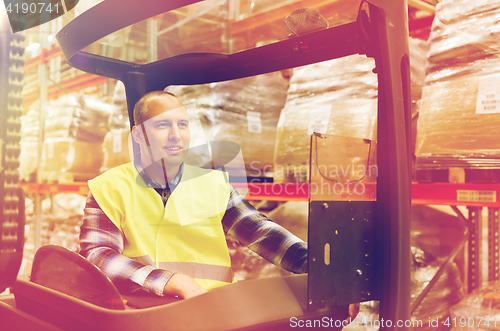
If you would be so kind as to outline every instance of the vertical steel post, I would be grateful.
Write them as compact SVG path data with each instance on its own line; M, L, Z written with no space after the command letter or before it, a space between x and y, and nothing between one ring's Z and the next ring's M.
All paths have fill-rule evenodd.
M499 244L499 220L500 208L496 208L490 207L488 210L488 281L495 281L500 279L499 274L499 269L500 265L499 260L500 253Z
M158 37L158 25L156 17L154 17L147 20L147 57L148 63L156 62L158 59L157 41Z
M469 213L469 220L474 230L470 232L468 247L468 274L467 287L468 293L477 288L481 285L482 278L481 269L481 253L482 231L482 207L468 207Z
M39 120L38 152L38 160L37 181L39 181L41 176L40 176L42 169L41 165L44 137L45 114L47 99L47 64L45 58L42 57L42 60L38 66L38 79L40 107ZM41 246L42 242L41 234L42 228L42 217L41 196L37 195L35 198L35 211L36 215L35 222L35 251ZM40 36L39 40L42 53L46 52L48 43L46 34L42 31L47 25L45 24L40 27Z

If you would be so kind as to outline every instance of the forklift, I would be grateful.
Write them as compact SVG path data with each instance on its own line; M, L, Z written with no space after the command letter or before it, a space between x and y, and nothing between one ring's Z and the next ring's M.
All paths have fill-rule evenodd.
M0 175L0 232L0 290L10 288L13 296L0 302L0 323L3 330L289 330L321 320L321 327L340 329L344 326L335 322L346 318L348 304L375 300L379 302L380 329L410 329L408 325L396 321L410 321L410 290L411 114L407 1L361 0L356 20L341 25L312 29L266 45L231 53L191 53L176 55L144 64L129 62L83 51L88 46L112 33L149 18L199 2L195 0L160 1L156 0L105 0L76 17L55 36L69 65L82 71L122 81L125 86L131 128L134 124L132 113L134 105L141 96L153 90L162 90L171 85L188 85L214 83L278 71L357 54L373 58L378 81L377 141L372 143L365 140L358 142L377 147L367 149L367 155L375 154L378 171L376 183L369 183L375 193L370 199L356 198L341 201L334 196L309 194L308 259L309 273L237 282L186 300L171 300L135 308L129 307L123 302L134 299L122 294L100 270L75 252L56 246L43 246L37 251L29 279L18 275L23 253L24 235L24 200L18 177L19 138L22 97L22 35L6 33L1 35L0 56L2 60L0 90L2 94L1 103L0 140L2 144ZM335 149L335 137L314 132L311 140L311 160L311 168L318 159L314 153L327 153ZM2 32L11 30L2 20ZM310 186L318 179L310 175Z

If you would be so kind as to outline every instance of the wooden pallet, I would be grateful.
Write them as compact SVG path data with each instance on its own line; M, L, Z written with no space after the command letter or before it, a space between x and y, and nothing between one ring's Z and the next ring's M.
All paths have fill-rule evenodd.
M457 167L448 167L450 168L436 169L416 169L416 182L440 182L463 183L500 183L500 169L472 169Z

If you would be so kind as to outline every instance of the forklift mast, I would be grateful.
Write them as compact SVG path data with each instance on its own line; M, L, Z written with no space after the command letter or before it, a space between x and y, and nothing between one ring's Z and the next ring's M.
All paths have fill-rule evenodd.
M11 33L11 27L5 11L0 14L0 133L0 260L0 293L13 284L16 278L22 261L24 241L24 200L19 181L20 132L21 128L20 118L22 114L22 90L23 72L24 35L20 33L16 34Z

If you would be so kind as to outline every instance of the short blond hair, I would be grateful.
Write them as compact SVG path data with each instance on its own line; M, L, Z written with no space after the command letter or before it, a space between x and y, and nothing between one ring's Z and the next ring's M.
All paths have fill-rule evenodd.
M170 96L174 97L178 99L173 93L165 91L157 90L159 91L154 91L147 93L140 98L136 103L133 110L134 125L139 125L143 123L147 118L147 106L149 102L153 100L161 97Z

